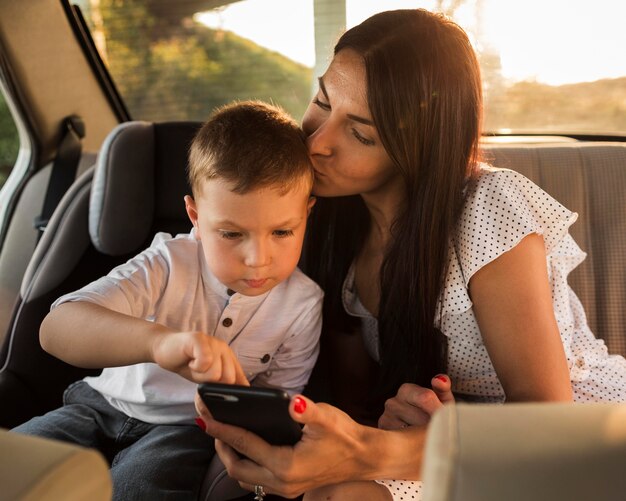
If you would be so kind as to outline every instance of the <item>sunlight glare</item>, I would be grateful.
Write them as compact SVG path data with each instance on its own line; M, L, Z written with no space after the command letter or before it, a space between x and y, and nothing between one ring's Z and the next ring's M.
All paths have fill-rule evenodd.
M193 19L213 29L220 29L230 31L259 45L282 54L295 61L310 67L314 66L315 60L313 10L313 1L291 0L247 0L230 4L222 8L196 14Z
M626 76L626 58L623 53L626 46L626 31L623 24L626 19L626 2L611 0L597 0L592 3L584 0L526 0L522 2L507 0L486 0L483 21L484 41L500 52L503 77L513 80L532 80L553 85Z
M530 80L554 85L626 76L626 58L623 53L626 43L626 30L623 25L626 15L626 1L596 0L592 3L587 0L464 0L455 12L454 19L466 30L477 49L491 52L500 56L502 75L510 81ZM229 30L262 46L281 53L293 60L312 68L315 63L313 0L248 0L233 3L217 10L195 14L194 19L212 28ZM417 7L434 10L439 2L434 0L346 0L346 16L348 27L354 26L377 11Z

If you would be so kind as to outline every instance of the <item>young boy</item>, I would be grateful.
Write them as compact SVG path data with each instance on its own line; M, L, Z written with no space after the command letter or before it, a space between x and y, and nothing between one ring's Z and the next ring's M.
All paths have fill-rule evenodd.
M196 416L193 402L198 382L212 381L280 387L291 393L302 392L316 360L321 323L322 290L297 268L308 214L315 200L310 195L314 177L303 135L295 122L281 110L259 102L244 102L221 107L198 132L189 151L189 178L194 198L185 196L185 206L193 227L191 233L174 237L159 233L149 248L100 279L57 300L41 326L40 339L45 350L67 362L84 367L108 367L99 375L73 384L65 391L63 407L18 427L15 431L64 440L99 449L111 463L115 499L196 499L209 462L214 453L213 442L193 423Z

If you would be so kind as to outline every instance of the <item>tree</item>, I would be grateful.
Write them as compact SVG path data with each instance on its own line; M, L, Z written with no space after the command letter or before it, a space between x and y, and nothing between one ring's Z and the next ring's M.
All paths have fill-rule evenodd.
M111 74L133 118L149 120L204 120L215 107L236 99L260 99L281 105L296 118L302 115L309 101L312 70L229 32L213 30L193 22L189 16L189 2L169 4L173 10L162 11L162 2L152 0L91 0L85 16L96 34L96 39Z

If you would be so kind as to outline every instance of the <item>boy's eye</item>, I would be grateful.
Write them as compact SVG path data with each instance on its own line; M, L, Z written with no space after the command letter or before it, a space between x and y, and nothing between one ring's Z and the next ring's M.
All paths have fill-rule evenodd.
M326 111L329 111L331 108L329 104L323 102L317 97L316 96L313 100L313 104L317 105L317 106Z
M239 232L227 231L220 231L220 236L225 239L232 240L236 239L241 237L243 235Z
M274 230L273 233L276 236L280 238L283 238L288 237L293 235L293 231L291 230Z

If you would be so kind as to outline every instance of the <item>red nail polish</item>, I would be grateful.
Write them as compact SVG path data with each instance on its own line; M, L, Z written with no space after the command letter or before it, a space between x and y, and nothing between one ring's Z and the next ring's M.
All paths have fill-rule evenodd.
M206 425L202 418L198 417L195 420L195 421L198 426L202 431L206 431Z
M299 414L301 414L305 412L306 408L306 402L303 398L299 397L295 397L294 402L294 411Z
M447 376L439 375L435 377L435 378L445 383L449 382L447 381L449 380L445 377Z

